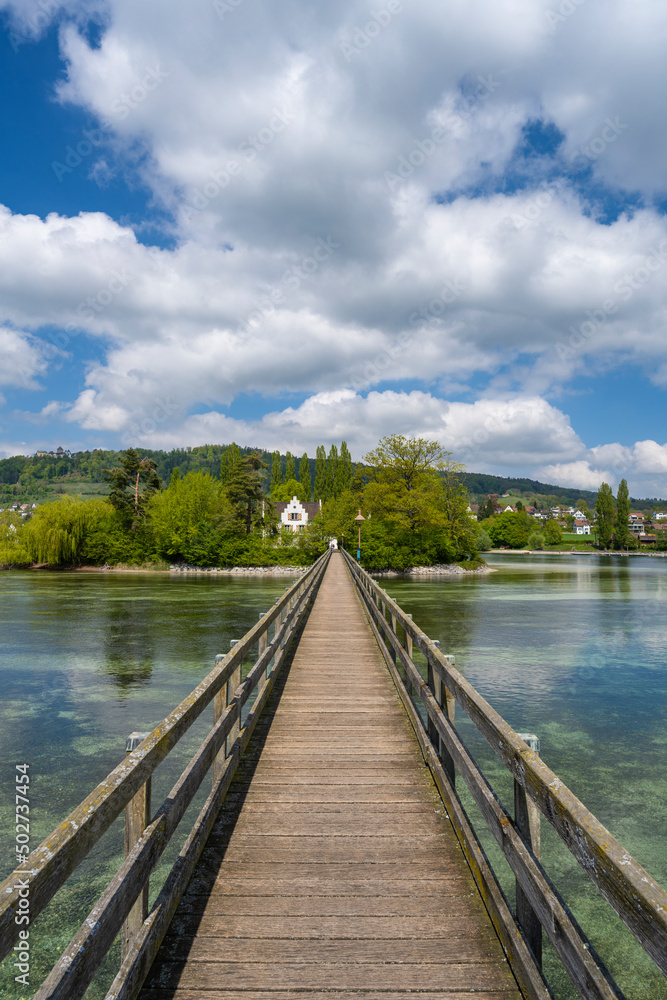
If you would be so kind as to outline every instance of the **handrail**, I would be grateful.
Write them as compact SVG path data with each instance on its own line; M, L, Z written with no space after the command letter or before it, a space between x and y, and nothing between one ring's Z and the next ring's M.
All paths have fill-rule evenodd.
M455 791L455 772L459 771L514 873L518 888L528 900L521 929L531 943L527 926L535 918L547 934L581 996L595 1000L622 998L621 992L577 924L541 865L525 823L509 816L463 744L454 724L454 698L514 777L516 789L546 817L577 861L663 974L667 975L667 893L620 844L460 673L452 663L384 590L345 552L346 563L362 597L384 655L406 707L413 708L408 689L412 688L424 707L428 722L427 734L415 709L409 713L447 805L465 851L479 852L469 837L476 838ZM428 682L424 681L412 657L413 644L425 656L428 666ZM494 921L507 947L512 937ZM396 632L397 623L405 630L405 644L401 643ZM396 668L398 662L404 670L406 684ZM483 895L491 890L484 878Z
M165 800L129 851L118 871L34 998L72 1000L82 996L115 938L141 896L151 872L209 770L213 767L213 788L147 920L142 921L123 958L124 977L138 992L142 979L134 965L145 966L147 955L155 955L166 930L165 909L174 911L213 824L238 764L293 640L295 628L311 604L329 559L328 550L293 584L226 655L219 654L209 675L138 745L29 856L0 886L0 959L11 950L21 929L15 920L22 894L28 889L31 921L40 913L121 812L143 791L153 772L208 705L215 700L215 721L212 729ZM246 678L241 682L242 661L257 646L258 656ZM241 711L255 688L258 694L244 723Z

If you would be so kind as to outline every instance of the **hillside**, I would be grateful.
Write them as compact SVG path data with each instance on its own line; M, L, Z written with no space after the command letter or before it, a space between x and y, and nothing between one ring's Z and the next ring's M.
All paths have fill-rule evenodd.
M17 456L0 460L0 508L16 502L46 502L64 494L78 495L84 499L108 494L108 488L101 469L118 465L121 452L98 449L51 457ZM490 493L505 494L530 502L536 499L553 504L574 504L579 500L585 500L590 508L595 505L597 492L564 487L523 478L468 472L461 475L472 501L483 500ZM168 483L174 468L178 467L182 476L191 471L207 471L216 477L219 473L221 459L227 445L206 445L198 447L165 451L137 449L142 455L152 458L156 462L159 474L164 483ZM632 505L641 509L667 502L656 498L631 498ZM261 449L241 448L243 455L255 450L262 451L266 463L270 468L271 454ZM310 458L311 480L314 480L315 458ZM265 476L267 483L269 472L268 468Z

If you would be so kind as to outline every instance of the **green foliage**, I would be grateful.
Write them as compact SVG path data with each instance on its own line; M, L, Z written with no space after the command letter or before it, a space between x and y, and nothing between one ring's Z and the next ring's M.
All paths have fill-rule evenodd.
M294 480L296 479L295 457L288 451L286 452L285 467L285 476L284 474L285 481Z
M160 557L174 561L184 561L197 565L208 566L216 564L218 552L225 536L239 532L239 524L230 500L219 481L213 479L208 472L195 472L187 474L182 480L177 474L172 479L169 488L153 497L150 507L150 518L154 535L156 551Z
M338 497L342 496L344 492L350 488L352 477L352 462L350 453L346 442L342 440L334 484L334 496Z
M145 515L147 506L151 498L160 488L161 484L158 476L156 462L143 456L133 449L127 449L120 462L119 466L111 469L105 468L100 471L110 484L109 503L135 528Z
M531 518L524 511L520 512L507 511L500 514L489 521L487 531L495 547L525 548L528 537L531 532L533 525Z
M244 527L246 534L251 532L253 525L260 523L262 519L263 497L261 478L261 472L265 466L258 451L245 456L234 469L226 485L226 493L234 509L238 524Z
M547 545L556 545L562 543L563 533L561 527L557 521L553 519L550 519L545 522L543 529L544 540Z
M314 487L313 495L315 500L324 500L328 499L327 490L326 458L326 453L323 446L318 446L316 452Z
M278 451L274 451L272 456L271 471L271 478L270 487L272 491L282 483L282 472L280 452Z
M233 479L242 462L242 458L240 450L236 444L232 443L223 453L220 464L220 480L223 486L227 486L229 482Z
M532 550L541 550L544 548L545 540L543 532L533 531L528 537L526 543L526 548Z
M337 445L331 444L326 466L326 492L323 499L328 499L337 496L338 466L339 462Z
M310 500L310 493L309 486L305 486L294 478L292 478L276 487L271 489L271 500L278 502L290 502L295 495L300 502L306 502Z
M301 459L299 469L299 479L304 495L306 501L310 501L312 493L310 466L309 460L307 455L305 452Z
M480 529L476 536L476 541L477 547L480 552L487 551L492 548L493 543L489 535L486 530Z
M52 503L42 505L21 530L21 541L28 553L32 562L54 565L71 565L110 561L134 561L138 558L142 560L146 555L146 530L140 530L128 538L127 520L105 499L83 501L65 496Z
M21 540L22 528L21 519L3 512L0 516L0 567L8 567L28 565L32 561L27 549Z
M597 498L596 506L597 524L597 533L600 546L604 549L608 549L611 543L614 524L614 500L612 491L610 485L603 482L600 487Z
M629 538L629 521L630 507L628 486L626 480L622 479L619 484L617 495L616 515L614 526L614 530L615 544L617 548L624 549L628 548Z

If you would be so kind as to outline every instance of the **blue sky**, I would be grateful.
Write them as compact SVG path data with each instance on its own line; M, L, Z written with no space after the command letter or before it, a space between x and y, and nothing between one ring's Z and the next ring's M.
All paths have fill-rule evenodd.
M467 5L407 2L379 27L371 10L356 0L321 9L297 0L278 9L266 0L244 0L235 7L195 0L185 9L173 0L61 0L0 0L3 152L0 167L0 455L29 454L39 447L167 446L231 441L301 452L345 437L358 459L385 433L436 437L472 470L533 477L583 488L626 477L635 495L667 495L667 448L663 417L667 371L667 244L663 51L667 13L656 5L589 1L568 15L546 0L473 0Z

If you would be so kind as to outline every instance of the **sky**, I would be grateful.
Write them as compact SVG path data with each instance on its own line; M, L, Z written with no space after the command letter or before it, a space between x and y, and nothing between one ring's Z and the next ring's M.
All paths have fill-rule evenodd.
M314 455L316 446L346 440L357 461L387 433L435 438L471 471L521 476L588 490L626 478L635 497L667 497L665 394L667 387L667 62L667 6L646 0L343 0L336 4L282 0L0 0L0 114L3 142L0 160L0 457L56 448L169 448L228 442Z

